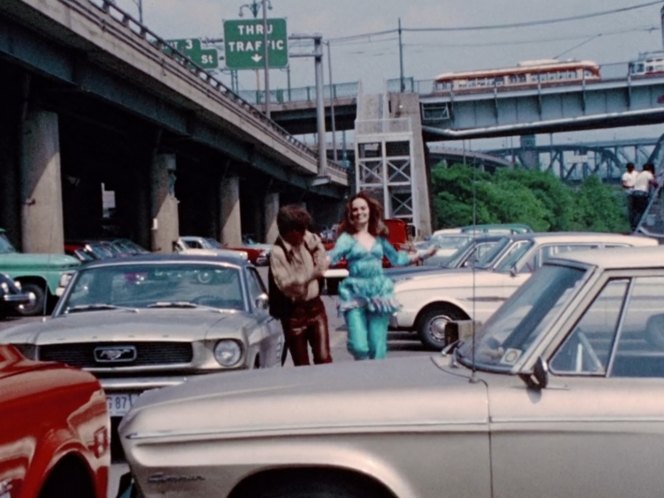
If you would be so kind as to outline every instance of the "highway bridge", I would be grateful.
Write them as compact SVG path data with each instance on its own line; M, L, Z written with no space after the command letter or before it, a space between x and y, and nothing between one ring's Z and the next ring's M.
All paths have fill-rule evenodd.
M115 231L155 250L169 251L178 233L210 235L230 244L238 244L242 233L251 232L268 239L275 237L277 206L287 202L306 202L317 217L337 219L338 213L328 199L340 200L349 187L346 169L324 163L313 151L186 58L135 19L105 0L3 0L0 4L0 126L0 196L2 204L0 222L15 243L27 252L63 252L63 238L100 237L102 226L112 225ZM117 217L105 221L102 198L111 191Z

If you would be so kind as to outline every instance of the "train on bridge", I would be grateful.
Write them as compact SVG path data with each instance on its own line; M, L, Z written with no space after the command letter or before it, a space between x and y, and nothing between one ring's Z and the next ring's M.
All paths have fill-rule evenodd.
M602 80L601 68L598 63L588 60L574 60L543 59L519 62L516 66L504 68L443 73L437 76L434 81L434 93L477 93L496 90L513 90L577 84L585 82L590 83ZM641 52L637 58L629 62L627 66L627 77L632 78L659 76L664 75L664 51Z

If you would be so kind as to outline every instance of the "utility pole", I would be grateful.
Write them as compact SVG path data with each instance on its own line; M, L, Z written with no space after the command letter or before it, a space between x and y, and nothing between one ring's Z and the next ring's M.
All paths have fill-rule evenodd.
M262 7L263 44L264 46L264 87L265 93L264 114L270 119L269 70L269 63L268 34L267 9L273 9L270 0L257 0L252 0L252 3L248 4L244 4L240 6L239 15L241 18L243 15L243 11L245 8L249 9L255 20L258 16L259 11ZM258 90L258 69L257 71L257 92Z
M322 34L316 34L308 35L302 34L295 34L288 37L291 39L313 39L314 43L314 50L313 54L293 54L289 57L308 57L313 56L315 61L315 71L317 120L318 140L319 169L317 178L312 184L312 186L317 186L329 183L330 180L327 174L327 160L325 142L325 113L323 95L323 80L322 59L323 55L322 44Z
M400 91L401 93L405 92L404 70L403 61L403 52L402 33L401 20L399 17L398 22L398 29L399 51L400 73Z
M268 56L269 58L268 41L268 31L266 7L267 0L262 0L263 23L264 59L264 77L265 99L265 114L268 119L270 118L270 96L269 73L269 63Z
M337 162L336 135L335 111L334 102L335 96L332 73L331 51L330 46L330 41L327 41L328 69L329 78L330 98L331 122L332 141L333 153L333 160Z

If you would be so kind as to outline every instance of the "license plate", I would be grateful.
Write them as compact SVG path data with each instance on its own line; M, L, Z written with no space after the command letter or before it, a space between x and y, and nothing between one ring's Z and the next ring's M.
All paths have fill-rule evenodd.
M130 394L107 394L106 396L108 409L110 416L124 416L131 408L133 404L138 397L138 394Z

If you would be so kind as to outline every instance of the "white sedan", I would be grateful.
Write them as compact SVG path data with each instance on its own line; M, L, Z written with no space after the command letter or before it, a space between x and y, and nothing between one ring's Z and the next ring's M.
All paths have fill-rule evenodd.
M418 333L422 343L433 350L440 350L446 345L451 331L448 323L464 320L486 321L507 298L530 277L531 273L551 257L571 251L617 247L642 246L655 246L659 243L654 239L638 236L603 233L549 232L515 235L492 270L475 271L468 269L414 275L410 278L397 280L395 284L395 295L402 307L391 319L390 328L394 330L406 330Z

